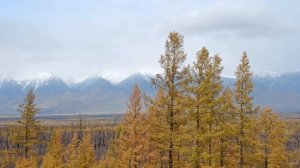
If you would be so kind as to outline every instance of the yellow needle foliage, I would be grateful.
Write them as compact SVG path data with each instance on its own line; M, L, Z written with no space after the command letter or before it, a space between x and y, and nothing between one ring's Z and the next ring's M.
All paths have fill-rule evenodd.
M132 94L129 100L127 112L124 115L120 130L121 129L119 137L116 143L117 148L117 152L120 157L115 160L118 163L112 163L118 167L131 167L136 168L144 166L146 158L145 151L146 137L146 133L144 115L142 111L142 106L141 91L138 85L134 86Z
M86 131L84 134L82 142L79 144L78 151L78 168L89 168L93 166L96 160L94 145L92 143L92 139L90 131Z
M79 142L78 135L79 134L75 133L74 134L71 141L68 145L66 150L64 154L65 162L65 167L68 168L74 168L79 166L78 149Z
M279 117L276 113L272 112L272 109L269 108L265 108L260 114L258 118L259 132L259 143L258 147L257 158L259 158L260 164L258 165L259 167L268 168L283 167L287 168L291 167L289 160L289 156L285 149L288 135L287 134L287 130L285 124L281 121Z
M35 104L35 95L33 92L33 90L29 90L29 91L25 99L23 104L19 106L19 109L18 109L21 114L21 119L18 120L16 124L13 128L13 133L11 137L12 142L21 146L23 147L17 149L17 152L20 157L25 157L27 160L29 157L33 157L36 153L34 146L37 144L38 140L39 128L39 124L35 117L38 111L38 109Z
M148 108L147 123L147 149L148 155L147 166L150 167L163 167L168 164L167 163L168 158L166 154L168 150L168 142L165 140L169 137L165 133L168 128L166 114L166 100L165 95L162 89L159 89L157 93L155 99L151 100Z
M253 99L250 95L253 89L252 76L252 72L250 72L250 66L248 57L245 51L242 56L241 61L235 73L236 75L236 79L235 98L236 108L238 115L238 125L239 129L237 138L238 144L238 149L239 151L237 155L239 159L238 167L242 168L246 166L254 166L257 161L255 157L255 147L257 139L257 133L255 133L255 119L256 121L255 114L256 110L253 110L253 104L252 99Z
M38 166L37 167L37 162L36 158L32 157L24 158L23 157L21 158L16 161L15 168L37 168Z
M184 110L182 105L183 87L188 82L188 78L186 78L188 73L188 68L184 67L184 62L186 59L186 55L183 49L183 36L176 32L171 32L169 35L165 45L165 53L161 57L159 62L163 70L163 73L157 75L153 82L157 88L159 88L163 90L165 94L164 99L166 109L163 116L165 119L167 128L162 131L165 137L163 144L167 144L166 149L168 161L168 167L173 168L173 167L184 166L182 164L185 159L183 156L183 135L184 130L182 129L186 121L185 114Z
M52 137L50 143L49 143L47 152L44 157L43 160L43 162L41 166L43 168L55 168L53 167L59 168L63 168L64 166L64 157L63 152L64 154L64 148L62 142L63 135L61 130L59 129L55 129L52 134Z

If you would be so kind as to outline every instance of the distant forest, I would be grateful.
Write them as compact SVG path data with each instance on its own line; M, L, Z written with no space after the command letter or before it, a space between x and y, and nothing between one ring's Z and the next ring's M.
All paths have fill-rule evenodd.
M155 76L151 81L157 90L156 96L152 97L143 94L139 86L135 85L129 98L127 110L119 123L107 122L88 122L81 119L75 124L67 125L43 125L36 117L39 110L38 106L35 102L35 95L34 90L30 90L26 96L23 104L19 106L18 110L22 116L16 122L0 126L0 166L4 168L102 168L217 168L251 168L293 168L300 167L300 119L295 118L291 119L282 118L268 107L254 107L253 99L250 95L253 90L252 74L249 60L246 52L243 53L240 62L235 72L235 87L230 89L223 86L221 75L223 69L221 56L217 55L211 56L205 46L197 52L195 60L190 66L185 63L186 57L184 50L184 39L182 35L176 32L171 32L165 44L165 51L161 56L159 63L162 69L162 73Z

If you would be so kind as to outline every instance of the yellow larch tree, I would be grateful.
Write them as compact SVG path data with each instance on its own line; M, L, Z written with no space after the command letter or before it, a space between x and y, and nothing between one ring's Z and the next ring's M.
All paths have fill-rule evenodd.
M220 110L220 96L222 88L222 83L220 75L223 69L221 65L221 59L218 55L210 57L207 49L204 47L197 53L197 57L191 72L191 76L192 80L190 84L186 87L188 92L187 101L184 103L187 105L189 113L188 118L188 127L187 136L190 140L191 145L189 145L188 155L192 166L197 167L201 167L202 165L211 166L219 164L217 152L215 147L217 142L217 138L219 134L217 127L219 123L218 118L218 114Z
M92 142L92 139L91 134L88 130L83 134L83 138L82 141L79 145L78 150L78 168L89 168L93 166L91 165L94 165L96 161L96 158L94 146Z
M204 147L204 142L203 135L204 131L203 126L202 120L203 121L204 112L203 108L205 92L208 90L204 84L204 81L208 73L209 69L211 65L211 59L209 56L209 52L204 46L197 54L196 60L193 65L193 67L190 72L190 84L185 86L186 91L188 92L188 96L185 96L186 99L185 104L188 110L188 117L187 115L188 122L186 134L187 141L189 142L187 152L188 158L190 165L196 168L201 167L203 159Z
M259 167L268 168L280 167L284 167L286 168L291 167L289 159L289 155L286 150L286 144L288 139L287 130L285 124L276 113L272 112L272 108L265 108L260 114L258 118L259 132L259 144L258 146L259 148L257 153L258 157L256 158L260 158Z
M166 140L168 137L166 133L165 135L165 131L168 129L166 113L166 100L164 91L162 89L158 89L158 90L154 99L152 99L148 102L149 104L147 110L147 121L146 119L147 125L147 150L148 154L147 159L147 166L150 167L166 167L167 163L167 158L168 144Z
M41 167L44 168L54 168L52 167L59 168L63 168L64 166L64 154L63 156L64 151L64 147L62 143L63 134L62 130L58 129L55 129L52 133L51 140L48 145L48 147L47 152L43 158L43 161Z
M181 95L183 91L182 87L186 82L186 78L188 70L183 64L186 59L186 55L183 49L183 36L176 32L171 32L166 42L165 49L165 53L161 57L159 62L164 72L155 76L157 77L152 81L157 88L161 88L165 94L166 109L165 114L168 128L162 132L167 136L165 141L168 145L167 153L168 157L168 167L171 168L180 166L183 162L182 153L182 138L181 140L182 133L181 129L185 122L185 113L182 106L181 100Z
M15 144L19 146L17 149L17 161L16 166L20 165L27 166L36 166L37 161L36 154L36 145L38 142L39 128L39 124L35 117L38 112L38 109L35 104L35 95L32 89L27 93L27 94L23 104L20 105L18 110L21 114L21 117L17 122L13 129L11 137L11 141Z
M73 136L70 143L68 145L64 153L65 167L68 168L74 168L79 166L78 159L78 147L79 143L78 134L75 132L73 135Z
M118 146L119 146L119 139L121 131L122 125L121 126L120 124L116 126L114 138L112 140L111 144L110 144L108 149L105 155L105 158L101 160L100 161L95 163L93 167L98 168L111 168L118 167L118 165L120 161L121 155L123 153L119 152L120 150Z
M125 114L121 123L121 130L120 135L117 141L117 146L120 156L118 163L119 167L131 167L136 168L141 167L145 164L146 156L145 152L146 134L144 116L143 109L142 105L141 92L140 88L136 85L135 85L131 96L128 104L128 108Z
M218 155L215 147L218 141L219 131L217 128L219 123L218 116L220 109L220 100L219 95L221 94L222 86L221 76L220 75L223 69L221 65L221 58L217 55L211 58L211 63L209 66L209 68L202 84L204 94L202 98L202 104L201 104L204 115L203 116L204 132L203 136L204 142L208 145L205 145L206 151L203 153L207 160L205 164L210 167L212 166L215 167L219 165Z
M241 61L235 73L236 77L235 100L236 108L238 115L238 124L239 130L237 138L238 142L238 152L237 156L239 159L238 167L242 168L246 166L250 166L256 163L256 159L254 156L255 153L253 145L256 143L256 138L257 134L255 132L255 118L254 114L256 110L253 109L253 104L252 99L253 99L250 95L253 89L253 85L252 78L253 74L250 71L250 66L248 57L245 51L242 56Z
M218 116L218 120L219 122L217 128L219 133L218 137L219 141L218 145L219 155L219 162L218 166L221 167L235 167L237 162L237 160L235 156L237 146L236 143L236 138L238 130L237 123L237 115L234 104L233 99L233 93L231 89L230 88L226 88L223 92L220 98L220 110Z

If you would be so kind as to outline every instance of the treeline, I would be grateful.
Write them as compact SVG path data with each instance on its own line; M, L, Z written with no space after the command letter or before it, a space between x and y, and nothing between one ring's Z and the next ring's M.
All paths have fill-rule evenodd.
M97 125L97 122L90 124L85 124L80 117L77 124L58 126L49 126L41 125L39 121L36 119L36 115L39 110L34 103L35 95L31 89L27 95L22 105L20 105L18 109L22 117L13 124L4 126L0 128L0 168L35 168L39 167L48 168L73 168L77 167L82 168L87 168L95 165L96 161L103 159L110 144L115 135L115 126L111 125L110 123L106 124Z
M254 107L251 93L253 89L252 76L249 60L245 52L242 56L241 61L235 72L236 78L235 88L223 88L221 74L223 69L220 55L211 56L206 48L202 48L196 55L195 63L189 65L185 65L186 55L183 48L183 36L176 32L171 32L165 44L165 52L161 57L159 62L163 71L153 79L153 83L157 90L156 96L152 98L143 95L139 87L135 86L128 103L128 108L120 124L115 128L109 128L104 137L99 137L95 126L83 128L81 126L71 131L65 128L57 128L42 132L45 127L41 127L35 117L38 109L34 103L34 95L32 89L28 94L24 102L19 109L22 115L20 120L9 129L8 133L1 144L5 144L7 139L7 147L1 152L1 167L84 168L94 167L107 168L139 168L143 167L154 168L158 167L162 168L189 167L193 168L208 167L237 167L241 168L245 167L270 168L280 167L285 168L300 166L300 131L299 122L290 120L288 124L269 108ZM101 153L97 152L99 145L103 145Z
M48 150L51 143L51 137L57 133L54 132L59 132L61 137L60 138L60 142L63 146L62 153L66 153L68 144L69 144L74 136L78 136L78 140L82 139L83 134L88 132L91 136L91 144L94 149L95 153L95 159L98 160L103 159L107 150L115 135L115 127L111 125L103 125L103 123L98 125L87 125L83 122L84 127L80 132L79 125L65 126L40 126L38 136L35 142L32 146L33 153L32 151L31 155L35 157L32 158L37 165L41 165L44 156ZM12 139L14 125L2 127L0 129L0 168L14 168L17 160L23 157L20 153L20 151L23 146L21 143L17 145L17 142Z

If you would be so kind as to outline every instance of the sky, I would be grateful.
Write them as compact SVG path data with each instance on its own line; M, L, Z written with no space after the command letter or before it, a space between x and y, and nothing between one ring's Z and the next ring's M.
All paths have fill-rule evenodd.
M177 31L184 36L184 49L188 56L185 63L190 64L195 60L196 54L203 46L207 47L211 55L219 54L222 59L222 63L224 67L223 76L233 76L243 51L247 52L254 73L266 72L281 73L300 70L300 52L299 48L300 36L300 0L162 0L25 0L0 0L0 77L11 76L20 79L27 79L47 76L51 74L66 80L79 81L94 75L101 75L112 80L119 80L133 73L138 72L153 74L160 72L159 58L164 52L164 45L170 31Z

